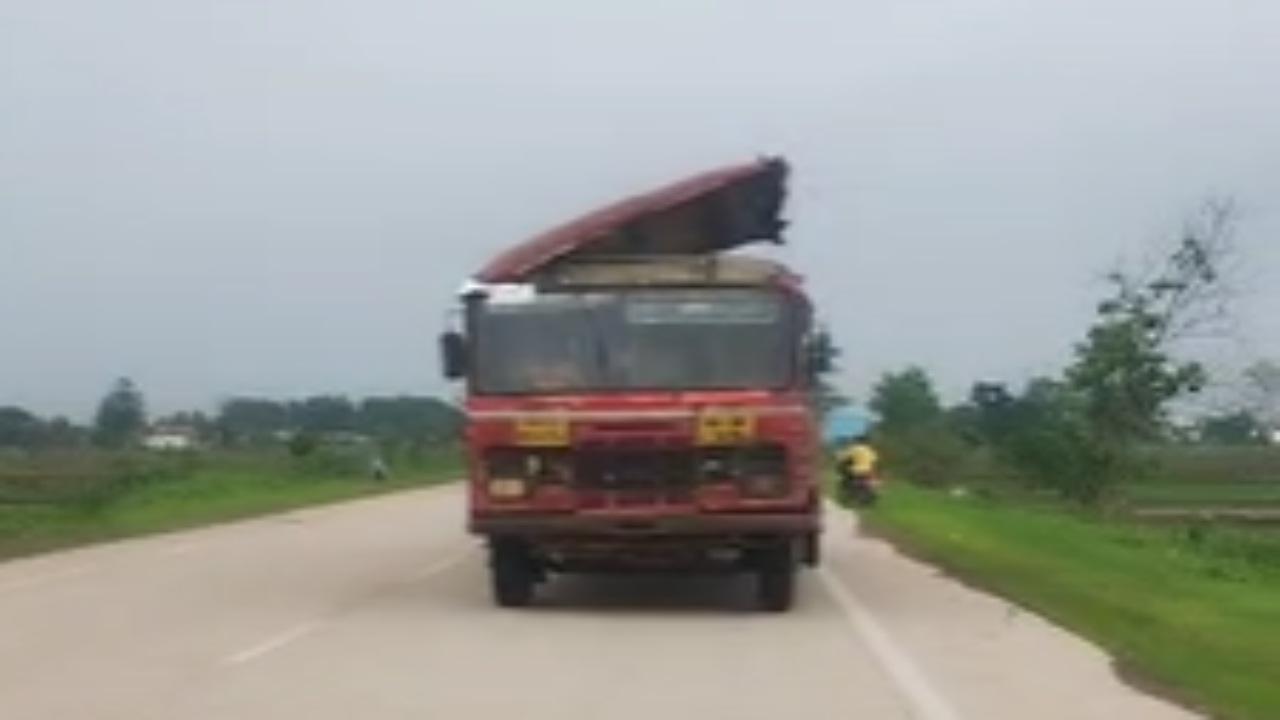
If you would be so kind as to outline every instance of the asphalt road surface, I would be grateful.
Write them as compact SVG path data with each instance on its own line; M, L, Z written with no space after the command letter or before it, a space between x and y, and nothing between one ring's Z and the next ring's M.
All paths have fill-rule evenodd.
M517 718L521 720L832 718L947 720L1106 718L1161 720L1194 716L1124 685L1101 651L1030 614L969 589L897 554L882 542L854 536L848 517L830 517L824 570L803 572L795 610L783 615L754 612L750 582L724 578L561 578L544 588L538 607L505 611L490 605L483 557L477 542L463 533L461 489L449 487L305 510L251 521L76 550L0 564L0 717L5 720L346 719Z

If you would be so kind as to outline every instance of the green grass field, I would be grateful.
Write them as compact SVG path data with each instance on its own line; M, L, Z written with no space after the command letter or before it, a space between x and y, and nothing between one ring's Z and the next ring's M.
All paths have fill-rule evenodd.
M39 476L27 468L8 489L8 502L0 502L0 559L80 544L173 530L442 482L457 477L460 467L455 453L443 449L393 471L389 480L376 482L365 477L350 463L321 458L299 461L276 454L217 455L197 457L127 459L124 468L109 472L102 467L120 465L120 457L93 463L99 467L86 475L84 460L60 464L74 468L61 477L46 467ZM97 486L86 482L84 477L99 478ZM31 492L32 485L42 492Z
M1123 497L1133 505L1141 507L1241 507L1272 506L1280 508L1280 482L1225 482L1203 483L1148 483L1127 484L1122 490Z
M1150 457L1159 463L1159 481L1175 484L1188 483L1280 483L1280 446L1174 445L1148 449Z
M995 592L1093 640L1116 657L1122 672L1218 717L1240 720L1272 720L1280 716L1280 593L1280 532L1210 526L1142 527L1063 509L1029 507L1004 500L958 497L896 483L878 508L864 515L868 527L909 551L976 585Z
M1156 463L1157 470L1152 477L1129 483L1120 488L1120 495L1130 506L1157 508L1275 507L1280 510L1280 447L1171 446L1150 450L1150 456Z

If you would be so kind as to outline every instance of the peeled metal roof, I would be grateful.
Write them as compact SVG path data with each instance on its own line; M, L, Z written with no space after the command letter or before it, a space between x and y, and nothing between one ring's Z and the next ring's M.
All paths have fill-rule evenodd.
M788 165L781 158L767 158L699 174L653 191L616 202L540 234L499 254L474 276L481 283L525 282L557 263L569 259L655 255L701 255L726 250L755 241L781 242L785 221L780 217L785 198Z

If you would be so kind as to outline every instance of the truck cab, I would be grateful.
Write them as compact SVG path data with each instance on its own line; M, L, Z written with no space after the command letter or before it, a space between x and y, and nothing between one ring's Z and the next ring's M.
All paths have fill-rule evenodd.
M820 506L818 430L809 399L812 377L824 362L809 303L796 276L778 263L726 251L760 235L778 237L784 164L764 161L708 174L609 208L512 249L477 274L462 291L461 326L442 338L447 374L464 382L470 531L488 539L493 597L503 607L531 603L537 585L558 572L691 571L755 573L761 607L781 611L791 605L797 564L817 561Z

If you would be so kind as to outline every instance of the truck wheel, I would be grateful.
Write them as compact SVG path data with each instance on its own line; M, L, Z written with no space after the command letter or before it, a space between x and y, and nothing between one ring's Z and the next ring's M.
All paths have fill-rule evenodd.
M493 542L490 552L490 561L492 592L495 603L502 607L524 607L531 603L537 575L536 568L527 548L518 541L501 540Z
M790 540L761 551L758 562L757 575L757 584L758 601L761 609L772 612L784 612L790 609L794 596L796 568L795 556Z
M804 564L810 567L817 567L821 561L821 551L820 534L815 532L804 535L803 542L803 549L802 560Z

